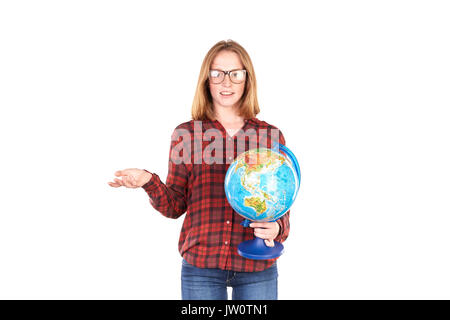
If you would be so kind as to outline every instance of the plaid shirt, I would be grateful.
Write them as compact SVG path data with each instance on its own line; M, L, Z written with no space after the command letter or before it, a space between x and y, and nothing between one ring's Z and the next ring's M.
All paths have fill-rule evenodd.
M248 132L256 132L258 147L265 147L260 143L265 141L267 147L272 146L272 136L274 141L285 144L284 137L278 128L256 118L245 120L244 126L231 138L218 120L191 121L180 124L174 131L172 135L168 173L165 185L154 172L149 182L142 186L150 198L150 204L158 211L167 217L175 219L186 213L180 235L178 248L181 255L187 262L200 268L217 268L242 272L250 272L261 271L271 266L277 259L261 260L253 260L242 257L237 252L237 245L244 241L254 239L253 228L240 225L244 218L235 212L229 204L225 194L224 181L227 170L233 160L241 153L255 147L251 141ZM217 151L211 152L212 147L207 148L212 142L205 131L213 128L218 130L214 132L220 132L223 143L223 152L215 154L224 160L209 164L203 160L208 150L212 156ZM288 237L290 210L277 221L281 229L275 240L282 242ZM180 155L185 151L179 152L179 146L192 147L192 152L183 155L185 161L173 161L174 152ZM245 139L245 150L243 145ZM182 137L187 134L186 138Z

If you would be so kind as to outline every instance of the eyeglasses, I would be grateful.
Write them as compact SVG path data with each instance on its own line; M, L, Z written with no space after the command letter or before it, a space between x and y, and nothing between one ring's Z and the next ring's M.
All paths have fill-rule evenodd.
M238 70L240 69L225 71L213 69L209 71L209 79L210 79L212 83L217 84L222 83L225 78L225 75L228 74L231 81L232 82L236 84L243 83L241 82L245 81L246 75L246 70L244 69Z

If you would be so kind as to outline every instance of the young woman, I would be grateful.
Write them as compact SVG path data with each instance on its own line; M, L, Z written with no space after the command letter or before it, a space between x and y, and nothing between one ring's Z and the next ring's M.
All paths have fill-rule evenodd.
M261 141L270 147L273 141L285 144L284 136L276 127L254 117L259 113L257 97L255 73L249 55L242 46L231 40L217 42L209 51L203 61L192 108L192 120L181 124L174 129L171 143L168 176L164 185L157 174L143 169L134 168L117 171L115 181L108 184L113 187L143 188L149 196L150 203L157 211L170 218L177 218L186 213L179 240L179 250L182 258L182 299L227 299L227 285L233 288L232 299L277 299L277 280L278 276L276 259L262 260L250 260L237 254L237 245L256 236L265 239L266 245L273 246L273 240L283 242L289 235L289 211L280 219L275 222L250 223L250 228L245 228L240 224L244 219L232 209L226 198L224 188L224 180L228 167L237 155L254 147L254 137L262 148ZM183 161L174 161L176 154L183 155ZM216 147L211 152L212 136ZM213 157L217 161L211 162L206 156Z

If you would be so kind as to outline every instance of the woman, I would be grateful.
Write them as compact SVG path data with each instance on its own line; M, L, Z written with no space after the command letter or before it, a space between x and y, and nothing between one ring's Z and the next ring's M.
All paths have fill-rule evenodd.
M117 171L115 181L108 184L113 187L143 188L149 196L151 205L168 218L177 218L186 212L179 240L179 250L182 257L182 299L227 299L227 285L233 288L232 299L277 299L277 282L278 274L275 259L263 260L249 260L237 254L238 244L255 236L265 239L266 245L273 246L273 240L283 242L287 238L289 231L289 211L280 219L275 222L250 223L250 228L246 228L241 225L243 218L232 209L226 198L224 190L224 179L228 168L233 159L242 152L253 148L255 140L268 146L274 141L286 144L283 135L276 127L254 117L259 113L256 89L256 80L252 63L248 54L242 46L231 40L217 42L208 52L202 64L192 109L192 120L181 124L173 131L171 144L168 176L165 184L160 180L158 175L143 169L134 168Z

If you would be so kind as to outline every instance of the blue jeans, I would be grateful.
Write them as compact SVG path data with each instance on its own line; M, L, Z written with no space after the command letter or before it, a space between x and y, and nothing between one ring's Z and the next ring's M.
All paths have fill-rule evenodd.
M181 280L182 290L182 300L228 300L227 287L232 287L232 300L277 300L277 282L278 274L276 261L272 266L265 270L257 272L237 272L219 269L205 268L199 268L192 265L183 259L182 264Z

